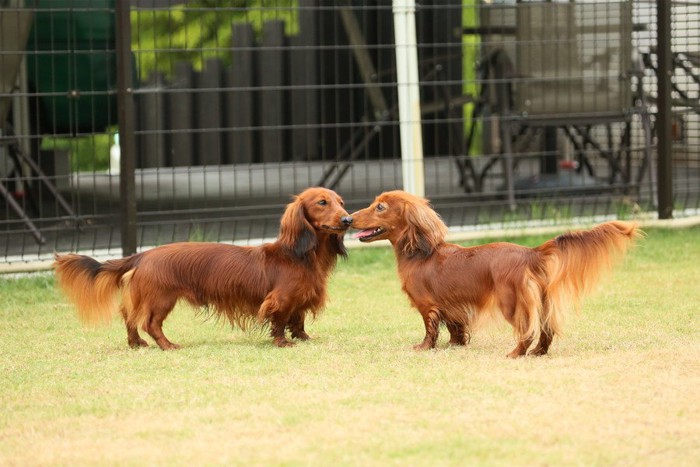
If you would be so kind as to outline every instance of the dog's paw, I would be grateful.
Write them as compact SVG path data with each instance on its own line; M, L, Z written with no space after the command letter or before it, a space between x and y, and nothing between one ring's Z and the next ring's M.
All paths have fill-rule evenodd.
M181 346L177 344L171 342L167 342L163 344L159 344L162 350L166 351L169 350L177 350L181 348Z
M536 347L536 348L532 350L529 352L528 353L529 356L543 356L547 354L547 350L540 347Z
M144 339L140 338L132 342L131 340L129 343L129 347L136 349L143 347L148 347L149 345Z
M426 351L431 349L432 348L429 344L422 342L424 343L417 344L413 346L413 349L417 351Z
M293 333L292 336L295 340L296 339L303 341L306 341L311 339L311 337L305 332L303 331L299 333Z
M274 344L278 347L292 347L296 345L295 343L290 341L285 338L283 339L275 339Z

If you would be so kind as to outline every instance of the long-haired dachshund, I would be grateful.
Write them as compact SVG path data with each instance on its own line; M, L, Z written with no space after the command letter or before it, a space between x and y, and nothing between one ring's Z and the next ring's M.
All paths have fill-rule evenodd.
M184 242L165 245L121 259L101 263L89 257L75 254L57 255L54 265L59 282L66 295L74 302L82 319L87 322L108 320L118 307L126 324L129 346L134 347L148 346L139 334L139 327L147 332L163 350L180 347L167 339L161 325L180 298L197 307L206 307L212 314L224 317L241 328L254 321L269 323L274 343L283 348L294 344L285 337L285 329L289 328L292 338L304 340L309 338L304 328L305 315L310 312L314 317L325 305L327 298L327 281L339 255L345 257L347 253L343 241L343 236L352 220L345 210L340 196L326 188L309 188L294 198L282 216L278 239L273 243L250 247L211 243ZM121 304L116 300L121 290Z
M607 222L589 230L563 234L535 248L530 248L508 243L495 243L466 248L444 242L447 228L426 200L401 191L391 191L379 195L370 206L352 214L352 227L361 231L352 236L365 243L388 238L394 248L403 290L408 296L412 305L421 313L426 331L424 341L414 347L420 350L434 348L438 335L440 323L444 322L451 336L450 344L465 346L476 318L500 311L514 329L518 344L507 356L514 358L524 355L538 334L539 342L529 353L533 355L546 355L554 336L560 334L564 312L577 305L582 294L591 289L603 273L611 268L615 259L621 257L640 232L634 224L617 221Z

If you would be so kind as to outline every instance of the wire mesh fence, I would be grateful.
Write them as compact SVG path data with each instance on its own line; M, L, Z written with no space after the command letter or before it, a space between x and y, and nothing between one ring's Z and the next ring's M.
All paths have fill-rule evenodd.
M177 240L256 243L276 236L282 208L294 193L319 184L339 191L351 210L367 204L378 192L403 188L394 17L391 1L253 0L210 1L138 0L123 3L112 0L0 0L1 29L0 262L11 263L50 259L54 251L78 251L111 257L122 254L124 226L131 229L139 249ZM647 215L656 211L658 147L657 74L658 69L657 4L649 1L544 2L422 1L415 12L425 192L451 229L464 229ZM700 208L699 104L700 74L700 4L689 2L672 3L672 151L674 216L694 215ZM131 33L125 49L118 40L117 9L126 7ZM133 86L118 93L118 56L126 56ZM120 172L125 157L133 157L133 199L127 197L120 182L132 174ZM134 106L127 131L119 126L118 111L125 98ZM136 222L129 228L124 218L124 204L135 203ZM133 143L133 154L123 151L126 137Z

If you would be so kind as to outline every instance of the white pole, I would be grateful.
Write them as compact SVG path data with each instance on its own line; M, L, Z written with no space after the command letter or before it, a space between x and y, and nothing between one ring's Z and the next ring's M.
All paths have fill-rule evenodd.
M423 155L420 104L418 64L416 38L415 15L415 0L393 0L393 6L398 94L403 184L404 190L421 197L425 196L424 187Z

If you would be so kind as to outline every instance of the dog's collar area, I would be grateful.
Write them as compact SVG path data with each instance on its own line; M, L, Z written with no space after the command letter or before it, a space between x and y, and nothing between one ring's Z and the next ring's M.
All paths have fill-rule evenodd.
M357 239L361 241L366 241L381 234L385 231L382 227L372 228L363 230L352 235L352 238Z

